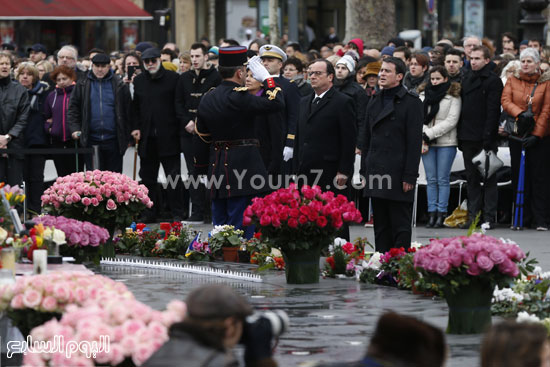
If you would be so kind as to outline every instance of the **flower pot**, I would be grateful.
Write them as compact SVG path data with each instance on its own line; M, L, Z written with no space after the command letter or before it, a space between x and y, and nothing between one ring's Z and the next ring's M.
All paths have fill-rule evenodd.
M491 284L481 283L471 283L473 284L456 289L455 293L445 292L445 296L449 309L449 316L447 328L447 333L452 334L476 334L483 333L491 324L491 302L493 291Z
M249 252L245 250L239 250L238 253L238 262L241 263L250 263L250 259L251 257Z
M237 247L222 247L223 255L223 260L227 262L238 262L239 260L238 254L239 248Z
M319 282L320 270L320 250L318 246L307 250L284 250L283 255L285 263L285 269L286 279L288 284L310 284Z

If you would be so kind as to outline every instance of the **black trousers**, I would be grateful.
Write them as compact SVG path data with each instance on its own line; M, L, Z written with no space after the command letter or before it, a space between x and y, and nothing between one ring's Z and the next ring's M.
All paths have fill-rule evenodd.
M123 163L123 155L121 155L119 150L118 139L109 139L111 140L98 141L90 140L88 143L88 147L92 147L94 145L98 145L99 165L98 169L101 170L122 173ZM93 170L93 156L90 154L86 154L86 164L87 170Z
M392 248L397 248L402 247L406 249L410 247L412 231L412 217L413 203L371 197L374 219L375 247L377 251L383 253L388 251Z
M461 141L460 146L463 156L467 180L467 188L468 210L469 220L473 221L476 217L479 211L483 212L481 219L484 222L496 222L496 217L498 202L498 196L497 179L496 174L491 177L485 182L483 188L481 184L484 179L476 166L472 163L472 159L483 150L483 142L465 141Z
M26 185L26 192L27 204L29 211L34 212L31 214L39 214L41 211L41 196L44 191L44 178L45 156L41 155L27 155L24 161L23 178Z
M153 211L153 215L158 215L158 202L156 193L158 172L161 164L168 179L168 185L164 188L167 192L168 207L173 217L183 217L184 212L181 185L181 169L180 154L167 156L159 156L157 144L161 144L155 138L151 137L148 141L146 149L147 157L141 157L139 174L144 185L148 188L150 199L154 202Z
M193 150L192 137L188 138L182 138L181 141L182 142L181 146L189 175L190 179L189 194L191 200L192 206L192 215L204 216L206 210L207 211L206 203L206 187L200 183L196 188L193 184L193 182L198 182L198 178L195 174L195 169L193 155Z
M17 185L21 185L23 180L23 159L16 158L12 156L6 157L0 157L0 182L3 182L11 186Z
M51 148L60 149L67 149L67 153L68 152L72 154L58 154L52 156L58 177L61 177L69 175L77 171L76 162L76 154L71 153L71 149L75 149L75 140L71 140L64 142L52 143ZM78 154L78 172L83 171L84 167L84 160L85 158L83 154Z
M524 190L524 223L529 224L534 228L547 225L548 203L549 197L550 173L548 167L548 157L550 157L550 137L545 137L537 142L534 146L526 149L525 156L526 160L525 165ZM512 175L513 201L515 203L516 198L522 148L521 143L510 139L509 143L511 158Z

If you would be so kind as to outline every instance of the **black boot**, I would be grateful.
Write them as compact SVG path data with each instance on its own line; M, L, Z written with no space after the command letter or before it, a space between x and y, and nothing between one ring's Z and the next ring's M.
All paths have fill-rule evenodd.
M428 215L429 215L429 219L427 225L426 223L426 228L433 228L436 222L436 212L429 212Z
M434 225L434 228L442 228L444 225L444 221L446 217L447 213L438 213L437 215L437 219Z

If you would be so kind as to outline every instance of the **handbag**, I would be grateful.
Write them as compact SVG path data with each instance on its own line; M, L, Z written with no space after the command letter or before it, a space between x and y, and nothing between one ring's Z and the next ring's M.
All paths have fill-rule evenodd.
M422 155L427 153L429 150L429 144L427 143L423 140L422 143L421 153Z
M503 161L499 158L495 152L482 150L481 152L472 159L472 163L477 167L481 175L484 179L488 179L500 169L504 165Z
M532 99L536 89L539 83L535 83L530 96L527 106L527 110L514 119L510 117L506 119L506 123L503 129L509 134L518 137L523 138L530 134L533 130L535 126L535 122L534 115L532 109Z

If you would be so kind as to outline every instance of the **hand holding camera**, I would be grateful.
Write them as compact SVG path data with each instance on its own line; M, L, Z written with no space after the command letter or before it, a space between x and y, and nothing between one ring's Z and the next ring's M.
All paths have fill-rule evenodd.
M257 313L247 317L243 327L243 332L240 344L245 345L245 362L247 366L253 365L258 361L268 359L272 357L273 348L280 335L281 335L289 328L289 317L284 311L278 310L261 313Z

